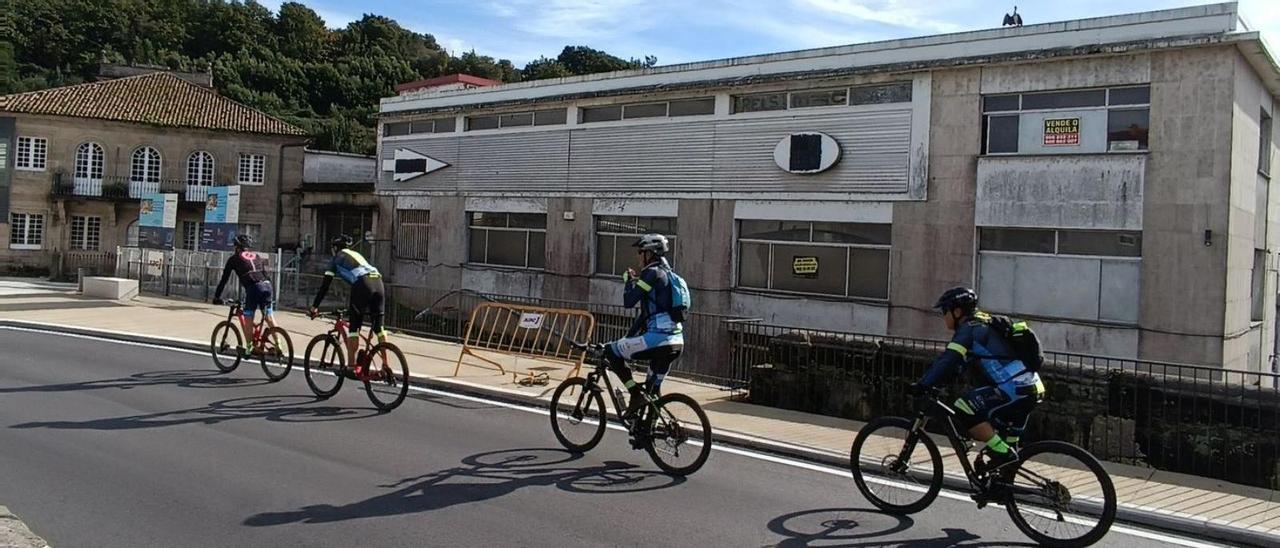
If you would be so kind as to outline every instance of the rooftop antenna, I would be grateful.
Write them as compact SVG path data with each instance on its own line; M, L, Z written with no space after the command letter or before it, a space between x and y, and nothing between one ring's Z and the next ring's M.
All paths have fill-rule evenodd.
M1017 12L1017 8L1015 4L1012 14L1005 14L1003 20L1002 26L1008 26L1021 27L1023 23L1021 16Z

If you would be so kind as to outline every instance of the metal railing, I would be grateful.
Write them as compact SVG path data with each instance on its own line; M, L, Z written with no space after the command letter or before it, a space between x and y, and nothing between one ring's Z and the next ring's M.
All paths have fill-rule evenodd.
M158 179L137 179L125 176L77 177L64 173L54 173L51 178L51 195L55 197L77 197L116 200L136 200L147 194L158 193L176 193L183 202L202 202L207 199L209 187L226 186L226 182L214 182L210 184L180 180Z
M1210 367L1050 352L1041 374L1048 389L1046 399L1033 414L1025 439L1061 439L1083 446L1102 459L1277 489L1280 484L1280 374L1260 372L1233 371ZM749 369L751 403L860 420L912 413L906 387L917 380L945 347L945 342L802 329L762 324L736 324L730 329L735 367ZM962 393L968 385L956 384L951 393Z

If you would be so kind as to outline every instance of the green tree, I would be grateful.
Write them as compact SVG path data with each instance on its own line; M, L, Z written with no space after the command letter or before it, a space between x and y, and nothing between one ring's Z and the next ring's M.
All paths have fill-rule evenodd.
M330 32L325 26L323 19L314 11L302 4L295 2L285 2L281 6L274 25L275 33L280 45L280 52L289 57L306 62L315 61L326 58L330 40Z
M556 59L551 59L543 56L538 59L529 63L524 67L523 72L524 79L529 80L536 80L556 78L571 76L572 74L567 68Z

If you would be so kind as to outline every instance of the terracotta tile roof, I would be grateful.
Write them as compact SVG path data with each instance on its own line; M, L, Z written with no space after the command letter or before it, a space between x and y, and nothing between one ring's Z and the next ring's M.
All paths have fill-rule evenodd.
M466 74L458 73L432 78L419 80L402 84L395 86L395 91L400 92L438 86L460 83L480 87L486 87L499 85L503 82Z
M193 128L259 134L300 136L307 135L304 130L261 112L219 95L215 91L185 81L169 73L156 72L142 75L16 94L0 96L0 112L25 113L100 119L173 127Z

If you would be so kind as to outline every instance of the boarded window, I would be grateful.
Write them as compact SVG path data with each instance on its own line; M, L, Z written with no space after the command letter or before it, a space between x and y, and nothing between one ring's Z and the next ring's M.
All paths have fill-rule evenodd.
M428 253L430 210L397 210L397 223L394 244L396 258L408 260L427 260Z
M739 258L738 287L784 292L884 300L888 298L890 281L891 226L885 224L786 221L742 220L739 226Z

